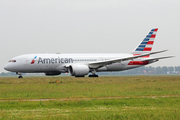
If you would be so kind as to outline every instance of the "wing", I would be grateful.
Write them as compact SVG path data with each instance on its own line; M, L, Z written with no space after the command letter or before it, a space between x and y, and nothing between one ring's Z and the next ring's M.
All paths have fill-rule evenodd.
M152 52L148 53L135 56L130 56L119 58L112 59L105 61L100 61L92 62L88 63L88 66L91 68L95 68L93 69L98 68L103 67L103 66L112 64L113 63L121 62L124 61L131 60L141 57L150 55L159 53L167 51L168 50L161 50L163 51Z

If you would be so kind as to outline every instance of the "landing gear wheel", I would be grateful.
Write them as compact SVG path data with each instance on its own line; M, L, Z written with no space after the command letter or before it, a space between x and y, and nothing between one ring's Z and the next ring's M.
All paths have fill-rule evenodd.
M98 75L94 74L96 75L89 75L89 77L98 77Z
M17 75L19 75L18 79L19 78L23 78L21 73L20 72L16 72Z
M77 77L85 77L83 76L74 76Z
M17 77L20 78L24 78L21 76Z

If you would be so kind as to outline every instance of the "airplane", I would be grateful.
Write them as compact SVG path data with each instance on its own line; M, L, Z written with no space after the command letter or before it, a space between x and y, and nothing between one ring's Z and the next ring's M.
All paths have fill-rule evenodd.
M67 73L67 72L72 76L79 77L83 77L89 74L89 77L97 77L99 76L95 73L98 72L104 72L121 71L135 68L150 64L158 61L161 59L170 58L175 56L157 57L150 57L150 54L151 55L167 51L167 50L158 51L154 52L151 51L152 49L158 28L153 28L138 46L130 53L129 54L111 53L105 54L107 53L97 54L99 53L93 54L60 54L27 54L18 56L13 58L5 65L4 69L8 71L15 72L19 77L17 78L23 78L22 73L45 73L45 75L50 76L59 75L62 73Z

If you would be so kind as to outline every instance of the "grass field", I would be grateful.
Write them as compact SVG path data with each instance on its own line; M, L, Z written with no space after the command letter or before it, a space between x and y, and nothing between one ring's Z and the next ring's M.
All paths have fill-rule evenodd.
M180 97L180 76L124 76L122 77L106 77L92 78L84 77L86 78L63 77L26 77L22 79L8 77L4 77L0 78L0 119L168 119L179 119L180 117ZM57 100L42 101L38 99L55 99ZM172 95L178 95L175 97L164 97L167 96L171 96ZM32 99L37 99L37 101L27 101ZM105 97L118 97L109 99Z

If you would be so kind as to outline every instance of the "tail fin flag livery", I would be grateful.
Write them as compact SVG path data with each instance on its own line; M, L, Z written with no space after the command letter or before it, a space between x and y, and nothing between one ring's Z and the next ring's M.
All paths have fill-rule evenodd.
M158 31L158 28L155 28L151 30L148 34L138 46L139 47L136 47L134 51L132 53L135 55L143 54L144 53L148 53L152 50L152 46L153 46L157 31Z
M62 73L69 73L69 75L77 77L84 77L84 76L89 74L90 73L89 77L97 77L99 76L94 73L99 72L104 72L121 71L135 68L154 63L162 59L174 57L175 56L153 57L149 57L155 54L160 53L167 51L167 50L156 51L154 52L151 51L152 49L158 28L156 28L151 30L145 38L140 43L131 53L127 53L120 54L122 53L117 53L93 54L95 53L89 54L64 54L66 53L58 54L29 54L18 56L13 58L5 65L4 69L8 71L15 72L19 75L19 78L23 78L21 73L44 73L48 76L59 75Z
M154 29L152 29L149 33L144 39L135 51L151 51L153 45L156 35L158 28Z

